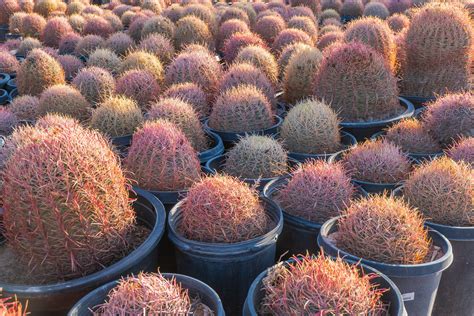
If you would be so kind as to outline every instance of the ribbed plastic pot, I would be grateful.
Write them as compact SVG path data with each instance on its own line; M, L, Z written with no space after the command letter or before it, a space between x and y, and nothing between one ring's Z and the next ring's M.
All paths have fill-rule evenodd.
M427 106L425 105L437 99L435 97L427 98L422 97L412 96L401 95L401 97L407 100L413 104L416 110Z
M318 235L322 224L309 221L286 212L279 204L274 195L287 184L292 179L292 174L273 180L266 185L263 191L264 196L280 206L283 215L284 223L282 232L277 242L276 258L288 259L294 255L304 254L308 252L311 254L315 254L319 253L319 248L316 241ZM357 185L355 197L368 196L368 193Z
M219 135L224 143L229 143L231 144L239 141L239 139L247 135L274 135L278 133L278 130L284 120L279 116L275 114L275 124L271 127L263 130L246 132L229 132L219 131L212 129L209 125L209 119L204 121L204 128Z
M9 96L10 101L17 97L18 96L18 92L17 88L14 88L14 89L10 91Z
M355 19L360 18L357 16L352 16L346 15L342 15L341 18L341 22L344 24L346 24L350 22Z
M9 92L13 91L12 90L17 88L16 82L16 78L12 78L14 79L11 79L7 82L5 86L5 90L7 90Z
M0 73L0 89L5 89L5 87L9 80L11 79L9 74L5 73Z
M338 256L354 261L358 261L379 271L389 277L398 287L402 295L407 313L411 316L422 316L431 315L433 308L440 280L443 273L451 264L453 260L453 254L451 245L448 239L438 232L434 230L429 230L429 236L435 246L439 247L443 255L439 258L433 261L421 264L412 265L398 264L390 264L378 262L357 257L338 248L330 239L329 235L337 231L337 221L340 217L336 217L324 223L318 236L318 245L323 248L324 252L334 257Z
M212 175L218 172L222 172L226 159L226 155L222 155L215 157L207 162L205 168L206 172ZM263 192L265 186L270 182L281 177L274 177L270 178L260 178L256 179L244 178L239 179L253 186L257 184L257 189L259 192ZM293 169L298 167L300 164L298 161L291 158L288 159L289 173Z
M359 264L358 267L361 275L372 274L377 274L377 276L370 280L371 284L379 286L377 288L389 289L383 295L381 299L384 304L388 306L388 315L395 316L407 316L406 311L405 311L401 293L395 284L386 276L373 268L363 264ZM266 270L259 275L250 286L243 310L243 316L257 316L261 314L258 311L265 294L263 287L263 279L267 276L268 270ZM291 264L292 260L288 260L286 264ZM353 261L351 264L355 264Z
M420 163L424 161L431 160L433 159L444 155L444 152L440 151L442 152L432 153L407 153L409 157L413 159L415 162ZM381 131L372 135L371 140L374 141L385 135L385 131Z
M187 290L191 299L199 297L200 301L212 310L216 316L225 316L221 300L215 291L210 287L204 283L198 280L185 275L164 273L162 275L167 279L171 279L173 278L181 285L183 289ZM69 311L68 316L92 316L93 314L94 307L104 303L109 293L118 283L118 281L112 281L96 289L85 296L73 306L73 308Z
M310 154L290 152L289 151L288 156L298 161L303 163L304 162L312 159L319 160L329 160L330 157L336 153L311 154ZM341 142L343 146L343 150L347 150L353 147L357 147L357 141L355 137L351 134L347 132L343 131L341 131Z
M3 89L0 89L0 105L4 105L8 103L10 101L10 97L7 91Z
M95 273L77 279L50 285L20 285L4 283L0 283L4 296L12 296L16 295L18 299L24 302L28 301L28 311L33 315L65 315L76 302L86 294L98 287L111 281L127 275L131 273L137 273L141 271L147 271L151 272L156 271L158 254L157 247L164 232L165 226L166 216L164 208L158 199L145 191L134 188L136 195L131 192L131 196L136 199L133 206L137 216L137 221L151 229L150 233L146 240L138 247L128 255L119 261Z
M224 153L224 145L222 140L220 136L217 134L209 130L204 131L206 132L206 133L211 142L210 147L210 148L204 151L198 153L198 157L200 161L203 166L208 161L215 157L220 155Z
M355 136L358 141L364 140L370 138L374 134L398 122L399 121L413 116L415 111L413 104L407 100L399 96L400 105L406 110L404 112L394 117L383 120L364 122L341 122L340 125L343 130L350 133Z
M0 25L0 42L2 43L6 41L6 36L9 31L9 27L7 23L6 25Z
M283 218L280 208L273 202L265 197L261 197L268 215L275 224L274 228L264 235L247 241L230 244L198 242L184 238L177 229L182 217L180 206L181 202L176 205L169 213L168 221L169 237L176 247L177 267L177 272L194 277L204 282L216 290L223 302L225 310L228 315L237 315L241 313L248 289L257 275L275 263L276 241L282 230Z

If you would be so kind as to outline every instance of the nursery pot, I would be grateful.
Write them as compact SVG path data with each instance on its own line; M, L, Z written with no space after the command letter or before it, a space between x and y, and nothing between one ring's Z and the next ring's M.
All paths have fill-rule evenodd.
M393 316L405 316L406 312L404 306L401 293L393 281L383 274L373 268L363 264L359 264L358 267L361 275L376 274L377 276L370 280L371 284L378 285L379 288L388 289L383 295L381 299L384 304L388 306L388 315ZM263 287L263 279L267 276L268 270L266 270L259 274L250 287L245 302L243 310L243 316L257 316L261 314L258 311L265 294ZM293 260L289 259L285 264L291 264ZM348 260L351 264L356 264L356 262L351 262Z
M20 285L16 284L0 283L0 286L3 290L3 296L7 297L16 295L23 303L28 302L28 311L34 315L65 315L70 308L83 296L98 287L111 281L127 275L131 273L137 273L140 271L156 271L158 253L156 250L164 231L166 215L163 205L152 195L142 190L134 189L136 193L131 192L132 197L137 200L132 204L137 216L137 221L151 229L151 232L145 241L128 255L115 263L95 273L79 278L59 283L44 285Z
M224 153L224 145L222 140L220 136L217 134L209 130L205 131L210 141L210 148L204 151L198 153L198 157L202 165L203 164L204 164L211 159Z
M413 159L416 163L418 163L436 158L441 156L445 154L441 151L442 152L432 153L407 153L409 157ZM374 141L382 137L385 135L385 131L381 131L372 135L371 140Z
M9 95L7 91L3 89L0 89L0 105L4 105L8 103L10 99Z
M182 217L180 207L182 202L178 203L169 213L168 221L169 237L176 247L177 267L177 272L194 277L206 283L216 290L223 302L225 310L228 315L236 315L240 314L249 286L258 274L275 263L276 241L282 230L283 220L281 209L269 199L262 196L261 200L264 205L268 215L275 225L273 229L264 235L250 240L231 244L221 243L209 243L190 240L183 237L177 229Z
M5 89L6 84L7 84L10 79L10 75L6 73L0 73L0 89Z
M311 154L299 153L294 152L290 152L289 151L288 156L302 163L309 160L313 159L318 160L329 160L330 157L336 153ZM342 150L346 150L351 148L357 146L357 141L355 137L351 134L347 132L343 131L341 131L341 142L343 146Z
M9 25L7 24L3 25L0 25L0 42L2 43L6 41L6 35L9 31Z
M219 135L224 143L229 143L231 144L239 141L243 137L247 135L274 135L278 133L278 130L283 121L281 117L275 114L275 122L276 122L273 126L263 130L244 132L229 132L219 131L212 129L209 125L209 119L204 121L204 125L205 129L215 133Z
M169 279L173 278L181 285L183 289L188 290L188 293L191 299L199 297L200 301L212 310L216 316L224 316L224 312L220 298L214 290L204 283L198 280L185 275L175 274L163 273L164 278ZM92 316L94 307L104 303L108 296L108 294L118 283L118 281L112 281L94 290L85 296L73 306L73 308L69 311L68 316Z
M436 98L435 97L427 98L423 97L411 96L402 95L401 97L407 100L413 104L415 109L415 110L420 109L426 106L426 104L436 100Z
M415 110L413 104L407 100L399 96L400 105L405 109L404 112L391 118L386 119L382 120L363 122L341 122L340 125L344 131L348 132L355 136L356 140L362 140L370 138L373 134L382 130L402 120L413 116Z
M226 159L226 155L221 155L209 160L206 164L205 171L210 174L216 174L217 172L222 173ZM281 177L280 175L279 177L265 178L259 178L255 179L249 178L240 178L240 180L244 181L252 186L257 185L257 189L259 192L263 192L265 186L270 182ZM289 158L288 161L288 172L291 172L291 168L292 169L299 166L300 164L299 162L293 159Z
M376 269L390 278L398 287L402 295L407 313L411 316L422 316L431 315L442 273L450 266L453 260L452 248L450 242L442 235L438 232L433 230L429 230L429 237L435 246L439 247L442 253L441 257L433 261L425 263L412 265L404 264L390 264L378 262L357 257L346 252L338 248L330 238L329 235L337 231L337 221L340 217L336 217L327 221L321 228L318 238L318 245L328 254L334 257L338 256L354 261L360 261L361 263Z
M18 92L17 88L15 88L11 90L9 94L9 100L11 101L18 96Z
M17 88L16 82L16 78L12 78L14 79L11 79L7 82L5 86L5 90L7 90L9 92L13 91L12 90Z

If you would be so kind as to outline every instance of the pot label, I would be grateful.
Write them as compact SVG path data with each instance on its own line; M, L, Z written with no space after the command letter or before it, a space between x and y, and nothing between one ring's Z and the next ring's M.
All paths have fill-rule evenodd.
M406 293L402 294L402 297L403 301L413 301L415 298L415 293L413 292L409 292L411 293Z

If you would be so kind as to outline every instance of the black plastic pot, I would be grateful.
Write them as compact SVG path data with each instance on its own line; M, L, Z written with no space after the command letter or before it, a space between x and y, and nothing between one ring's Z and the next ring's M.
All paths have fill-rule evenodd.
M234 143L239 141L239 139L247 135L274 135L278 133L278 130L283 121L281 117L275 114L276 123L272 127L262 130L258 131L244 132L230 132L218 131L213 129L208 125L209 121L208 119L204 121L204 125L205 129L215 133L219 135L224 143Z
M7 297L16 295L18 299L24 302L28 301L28 311L35 315L65 315L69 310L80 298L94 289L113 280L132 273L137 273L141 271L156 271L158 254L156 250L162 236L164 232L166 216L164 208L160 201L150 194L142 190L134 189L137 195L130 193L136 200L133 205L136 212L138 221L152 230L146 240L137 248L128 255L119 261L95 273L77 279L50 285L18 285L14 284L0 283L0 286L3 290L3 295Z
M224 153L224 145L222 140L220 136L217 134L209 130L207 130L205 131L211 141L211 145L210 148L202 152L198 152L198 157L202 165L203 164L204 164L211 159Z
M14 79L11 79L6 83L5 88L8 92L11 92L12 90L17 88L16 82L16 78L12 78Z
M226 155L222 155L215 157L207 162L205 167L205 171L212 175L218 172L222 172L226 159ZM240 178L240 180L244 181L252 186L257 185L257 189L259 192L263 192L264 187L270 182L281 177L273 177L271 178L262 178L256 179L244 178ZM293 159L289 158L288 163L289 168L288 172L291 172L292 169L297 167L301 164L299 162Z
M415 110L413 104L407 100L401 97L399 97L400 104L405 108L404 112L398 115L388 119L376 121L362 122L341 122L340 125L344 131L348 132L355 136L358 141L364 140L370 138L374 134L398 122L399 121L413 116Z
M6 36L9 31L9 27L7 23L6 25L0 25L0 42L2 43L6 41Z
M9 95L7 91L3 89L0 89L0 105L4 105L8 103L10 99Z
M282 258L287 259L294 255L304 254L308 252L311 254L315 254L319 253L319 248L316 241L322 224L309 221L299 217L289 214L280 206L282 210L284 220L283 231L278 239L276 257L277 259ZM279 205L279 204L275 198L276 193L291 180L292 175L288 175L283 177L273 180L266 185L263 191L264 196ZM355 196L368 196L368 193L360 187L356 186L357 191Z
M303 163L304 162L312 159L319 160L329 160L330 157L336 153L311 154L310 154L290 152L289 151L288 156L298 161ZM357 146L357 141L355 137L351 134L347 132L341 131L341 142L344 146L342 150L347 150L353 147Z
M116 148L120 157L125 159L127 152L127 151L131 144L132 139L132 135L128 135L115 137L112 137L111 140L112 143Z
M14 88L14 89L10 91L9 96L9 100L12 100L18 96L18 92L17 88Z
M0 73L0 89L5 89L5 86L10 79L10 75L6 73Z
M401 294L396 285L386 276L373 268L359 263L358 267L361 275L372 274L376 274L378 275L371 280L371 284L376 285L380 288L389 289L382 296L382 302L388 306L388 315L393 316L403 316L407 315L404 306ZM265 294L263 287L263 278L267 277L268 269L259 275L250 286L243 310L243 316L256 316L260 315L258 311ZM291 265L291 259L286 263ZM352 262L350 263L354 264L356 263Z
M433 230L429 230L429 235L434 245L440 248L443 254L442 257L427 263L412 265L388 264L360 258L350 254L340 249L332 242L328 236L332 233L337 231L337 227L336 223L339 218L336 217L326 222L321 228L318 238L318 245L328 254L334 257L338 256L354 261L360 261L361 263L376 269L390 278L398 287L402 295L407 313L411 316L422 316L431 315L435 300L438 287L443 271L447 269L451 264L453 260L452 248L450 242L442 235L438 232Z
M200 298L201 302L211 309L216 316L224 316L224 310L220 298L214 290L204 283L196 279L184 275L163 273L163 275L166 279L170 279L174 277L177 282L181 284L182 288L188 290L189 295L192 299L196 297ZM109 293L118 283L118 281L112 281L96 289L85 296L73 306L73 308L69 311L68 316L92 316L94 307L105 302Z
M409 96L401 95L401 97L407 100L413 104L415 108L415 109L419 109L425 107L427 103L429 103L435 100L436 98L434 97L428 98L413 96Z
M208 243L189 240L183 237L177 230L181 217L180 202L169 213L168 221L169 237L176 247L177 267L178 273L189 275L206 283L216 290L223 302L225 310L228 315L236 315L240 314L249 286L259 273L271 266L275 263L276 241L282 230L283 218L280 208L272 201L262 197L261 199L270 218L275 223L275 227L265 235L247 241L230 244L220 243Z
M440 151L442 152L434 153L407 153L408 156L418 163L428 160L432 160L433 159L444 155L444 152ZM371 140L375 141L376 140L384 135L385 135L385 131L381 131L372 135Z

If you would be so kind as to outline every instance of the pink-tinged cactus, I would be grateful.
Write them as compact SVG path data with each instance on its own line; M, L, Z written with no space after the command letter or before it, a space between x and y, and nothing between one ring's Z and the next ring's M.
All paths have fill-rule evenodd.
M405 119L387 129L386 134L384 138L398 146L404 151L410 153L418 153L423 154L436 153L442 151L436 140L430 135L423 124L416 119Z
M326 33L320 37L318 41L317 46L320 51L324 51L326 48L335 43L339 43L343 41L344 37L344 33L340 31L334 31Z
M467 138L462 138L453 144L448 150L446 155L455 161L460 162L462 161L470 165L474 165L474 137L465 137Z
M308 48L312 47L311 46L303 43L298 43L298 42L293 44L285 46L280 55L277 63L279 67L279 77L283 79L284 73L284 71L290 59L293 55L295 53L301 50Z
M174 38L175 31L176 27L172 21L165 17L159 16L154 16L147 20L144 25L141 32L141 38L143 39L153 34L159 34L171 40Z
M202 4L192 4L185 6L181 18L189 16L194 16L198 18L204 22L208 27L212 34L217 34L218 23L215 12L213 8Z
M85 121L89 119L91 114L91 106L78 90L73 87L68 85L61 84L59 85L55 85L50 87L41 93L37 110L39 116L43 116L49 113L54 113L69 116L80 121Z
M327 10L328 9L333 9L338 12L340 12L342 8L343 5L341 0L322 0L321 3L321 7L323 11Z
M59 54L63 55L66 54L73 54L79 42L80 42L82 38L83 37L78 34L74 32L70 32L61 36L58 46L58 50Z
M288 28L297 29L301 30L307 34L311 38L313 42L317 42L316 41L318 37L318 30L316 25L314 21L307 17L297 16L295 16L288 21Z
M83 28L83 34L86 35L97 35L106 38L112 34L114 33L114 29L108 21L102 17L98 16L93 16L87 18Z
M132 173L132 179L136 181L138 186L147 190L160 191L173 191L184 190L200 179L200 165L196 152L191 145L184 134L172 123L165 120L157 120L152 122L145 122L142 127L134 133L131 146L127 157L124 162L125 168Z
M114 94L115 88L115 81L112 75L106 70L101 68L93 67L87 67L82 69L81 69L72 82L72 85L76 87L86 99L90 104L94 105L103 101L109 97Z
M204 242L221 243L233 243L248 240L265 234L268 230L269 220L262 205L260 204L257 191L246 184L229 176L217 175L212 177L207 177L196 183L191 187L181 206L182 219L178 227L179 232L187 239Z
M31 51L36 48L41 48L42 46L41 42L37 39L30 37L26 37L28 38L23 39L20 44L17 50L17 55L20 56L25 56Z
M142 16L137 16L137 17L133 19L128 29L128 35L137 43L139 42L141 38L141 34L143 27L145 23L149 18L150 17Z
M113 34L105 41L105 42L103 46L111 50L115 53L120 56L124 56L134 48L134 42L131 37L127 34L122 32L118 32Z
M18 70L20 66L20 64L16 58L16 57L11 54L7 52L0 51L0 73L15 74Z
M370 2L365 6L363 14L365 16L377 17L383 20L387 19L390 15L390 13L386 6L383 3L379 2Z
M303 6L307 7L311 9L315 15L319 15L321 12L321 4L319 0L290 0L290 4L292 7Z
M116 89L116 93L121 94L134 100L138 103L139 107L144 110L148 108L151 102L157 99L161 90L160 86L157 82L152 74L148 71L144 70L132 69L122 74L117 80Z
M0 315L9 316L26 316L27 314L26 309L27 311L27 306L23 307L23 306L20 301L18 301L16 297L12 298L4 298L0 297ZM0 228L2 228L1 223L0 224Z
M181 18L184 10L184 8L178 4L174 3L169 6L162 11L162 15L166 17L175 23Z
M288 8L288 11L286 19L288 21L292 19L294 17L307 17L314 23L318 22L316 16L311 9L305 6L295 6L297 7L292 7ZM319 13L318 16L320 15Z
M132 70L143 70L147 71L152 74L154 78L158 84L162 83L164 75L164 70L162 64L158 58L154 55L144 51L137 50L128 54L123 60L119 68L119 73L123 74L127 71Z
M97 67L105 69L114 74L118 73L120 67L122 62L120 58L115 53L108 49L100 48L91 53L87 62L87 67Z
M215 45L213 36L211 32L205 22L194 16L188 16L180 19L176 24L176 28L174 40L175 46L177 49L181 49L188 45L193 44L200 44L204 45L210 49L214 49Z
M286 28L286 24L283 18L276 16L266 16L259 19L258 20L255 26L255 31L262 39L266 41L267 44L271 46L278 34Z
M211 109L211 105L207 100L205 92L196 84L189 82L184 83L173 84L163 93L163 97L168 98L175 98L180 99L190 104L196 112L199 118L204 118L209 116Z
M1 0L0 3L0 24L4 25L8 25L9 21L9 18L16 12L20 11L20 7L17 0Z
M328 10L324 10L319 18L320 23L322 23L327 19L335 19L339 20L341 19L340 15L336 10L332 9L326 9Z
M24 12L17 12L10 16L8 24L9 30L10 33L15 34L20 34L23 22L23 18L28 14Z
M397 33L401 31L405 28L409 26L410 22L409 18L405 15L401 14L395 14L391 16L387 19L387 21L388 25L393 32L397 32Z
M18 118L11 110L11 109L3 107L0 107L0 135L4 135L5 136L10 135L13 131L13 130L18 123Z
M150 53L158 57L159 60L165 65L169 64L175 56L175 51L172 41L160 34L152 34L142 40L138 48L143 51Z
M46 20L41 16L39 14L33 13L29 13L28 15L23 18L21 33L22 37L28 37L40 38L41 35L46 24Z
M66 79L67 78L74 78L80 70L84 67L84 63L77 57L72 55L60 55L57 59L64 71Z
M275 39L274 44L273 42L272 48L275 54L279 55L286 46L296 43L303 43L311 46L314 44L312 40L309 35L302 31L297 29L293 29L289 28L291 29L286 29L279 33L279 34Z
M73 30L69 23L67 19L63 17L54 17L49 19L44 28L41 36L43 41L44 45L56 48L58 49L61 38L65 35L73 31Z
M250 30L247 24L241 20L237 19L232 19L226 21L220 25L218 32L216 36L217 42L216 41L217 48L221 51L223 51L225 42L234 34L239 33L249 33Z
M356 18L362 16L364 8L364 5L361 0L345 0L340 10L341 16L344 16L352 18Z
M22 95L24 96L19 96L14 99L7 108L20 120L33 121L37 118L38 114L39 98L37 97L26 95Z
M388 0L388 4L387 6L390 12L390 14L402 13L409 9L412 5L412 0Z
M232 19L236 19L240 20L244 22L248 25L250 26L250 21L248 16L246 12L243 10L239 8L235 7L230 7L225 10L225 11L220 18L220 24L222 24L227 21Z
M275 87L278 86L278 75L279 71L277 62L273 54L271 54L266 48L259 46L255 45L251 45L245 47L240 50L238 54L234 60L234 63L248 63L253 65L262 71L268 79Z
M81 57L86 58L90 55L89 54L96 50L98 48L104 45L104 39L101 37L97 35L87 35L82 38L77 44L75 48L74 53L75 55Z
M262 39L258 35L251 33L236 33L229 37L226 41L224 45L224 58L227 63L231 64L243 48L251 45L256 46L266 47L266 45Z

